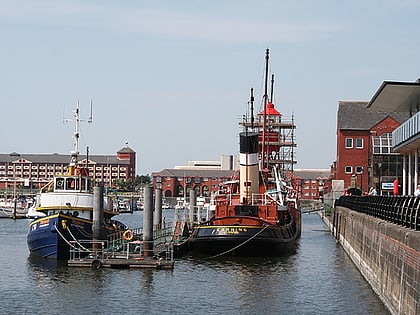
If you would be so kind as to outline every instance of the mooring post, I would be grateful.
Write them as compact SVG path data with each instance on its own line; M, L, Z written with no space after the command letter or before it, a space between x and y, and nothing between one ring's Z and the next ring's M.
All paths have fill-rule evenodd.
M154 219L154 224L156 228L160 230L162 227L162 189L157 188L155 191L155 200Z
M17 200L15 197L13 200L13 219L16 219L17 217Z
M93 235L93 248L96 254L101 247L99 241L103 239L104 233L103 228L104 230L103 223L103 187L99 186L95 186L93 189L94 202L93 207L93 225L92 229Z
M144 253L144 257L153 257L153 186L147 186L144 190L144 202L143 225L143 231Z
M196 191L193 189L191 189L190 192L190 200L189 204L190 208L190 222L192 225L195 221L195 217L194 217L196 212L195 209L197 204L197 200Z

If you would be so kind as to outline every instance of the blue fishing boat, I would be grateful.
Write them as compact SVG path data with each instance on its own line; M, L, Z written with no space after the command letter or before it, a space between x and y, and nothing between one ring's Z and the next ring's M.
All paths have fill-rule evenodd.
M69 260L70 250L78 246L83 248L81 244L82 240L92 240L93 212L94 197L93 192L93 179L89 176L88 161L88 154L84 163L79 163L78 158L79 154L78 150L79 128L79 103L74 113L75 131L73 135L74 141L74 146L66 174L56 175L49 183L42 187L37 197L35 211L44 215L31 221L27 238L27 243L31 254L51 259L60 259ZM123 224L111 219L119 213L113 209L113 202L111 198L104 196L103 208L104 228L107 234L115 233L124 229Z

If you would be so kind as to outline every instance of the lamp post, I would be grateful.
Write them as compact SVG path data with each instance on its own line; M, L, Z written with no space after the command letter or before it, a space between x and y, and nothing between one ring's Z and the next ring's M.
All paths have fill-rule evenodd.
M382 163L380 162L376 165L378 165L378 169L379 183L379 195L381 195L381 173Z

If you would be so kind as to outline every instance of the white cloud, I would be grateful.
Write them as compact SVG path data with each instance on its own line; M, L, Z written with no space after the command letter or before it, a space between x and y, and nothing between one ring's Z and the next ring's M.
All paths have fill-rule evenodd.
M1 20L18 21L24 23L44 24L56 26L67 25L96 27L121 32L136 32L153 36L165 36L171 38L233 42L304 42L326 37L339 31L342 27L338 22L332 21L303 19L292 22L282 18L266 20L263 14L253 18L249 18L250 12L245 15L220 14L207 12L205 8L194 7L189 11L183 11L171 9L141 8L138 4L134 6L127 5L109 6L109 5L79 2L36 1L18 2L10 0L5 0L0 3L0 16Z

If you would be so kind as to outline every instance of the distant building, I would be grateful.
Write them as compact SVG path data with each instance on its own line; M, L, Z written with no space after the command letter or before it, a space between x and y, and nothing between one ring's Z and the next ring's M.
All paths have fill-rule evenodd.
M70 159L70 155L56 154L22 154L14 152L9 154L0 154L0 189L4 191L12 192L15 187L28 191L37 190L51 180L55 174L62 174L66 172ZM136 152L127 146L119 150L116 155L83 155L79 155L79 163L88 165L89 170L89 174L95 181L104 183L106 185L112 185L117 180L134 180L136 172Z
M294 174L298 179L298 190L300 194L300 199L319 200L323 198L324 186L328 179L330 174L330 169L295 169Z
M221 184L226 181L234 179L238 174L237 167L237 156L222 156L221 161L189 161L187 166L177 166L172 169L163 169L162 171L152 173L154 187L162 189L163 194L166 198L175 197L189 197L189 193L191 189L196 190L198 196L210 197L212 192L217 192ZM323 198L324 183L329 179L330 169L295 169L294 174L298 180L298 190L302 199L318 200ZM233 163L223 163L223 161L230 161ZM221 165L230 166L224 168ZM183 190L186 186L186 191Z
M191 189L195 190L198 196L210 197L211 193L219 190L220 184L232 178L236 163L233 155L222 155L221 160L219 161L189 161L187 166L177 166L172 169L164 169L159 172L152 173L153 183L154 188L162 189L163 196L166 198L175 197L189 197L189 193Z

